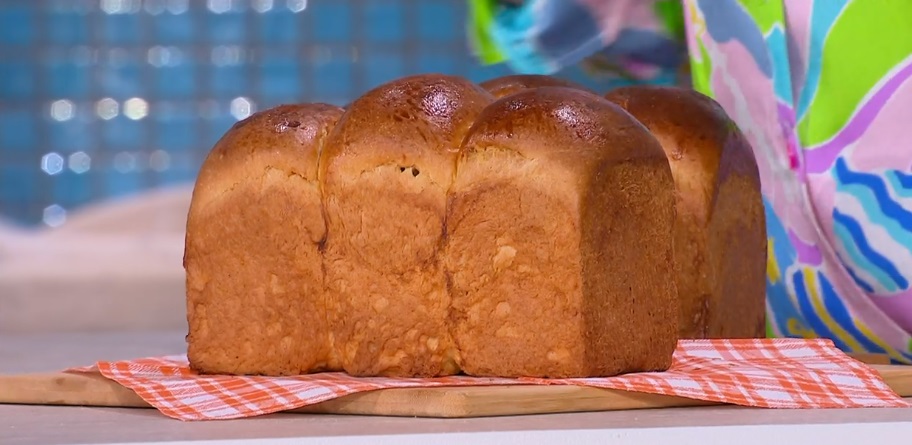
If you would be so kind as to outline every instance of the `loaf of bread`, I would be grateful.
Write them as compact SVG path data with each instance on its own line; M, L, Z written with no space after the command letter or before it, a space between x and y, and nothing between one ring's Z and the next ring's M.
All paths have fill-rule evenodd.
M681 312L679 325L681 338L749 338L765 336L765 289L767 249L764 206L761 198L759 172L750 146L738 128L715 101L695 91L668 87L638 86L618 89L608 93L607 98L621 106L645 125L660 142L669 159L677 191L677 219L675 240L676 276Z
M330 359L328 312L324 294L321 246L326 232L321 207L321 195L317 174L318 158L329 129L342 113L342 109L330 105L312 104L279 107L258 113L234 125L215 146L203 164L196 182L188 215L184 263L187 273L188 355L191 366L200 373L292 375L338 368Z
M567 377L576 376L607 376L634 371L658 371L668 368L677 339L677 300L673 278L657 271L671 270L674 211L674 185L668 162L658 142L645 128L617 106L593 94L570 88L544 87L511 94L486 108L469 132L462 149L447 218L447 263L451 279L453 333L460 349L463 369L470 375Z
M527 89L546 87L562 87L578 89L595 94L595 93L579 84L568 80L546 75L523 74L498 77L481 83L479 85L498 99Z
M746 143L718 106L702 96L678 90L622 90L606 99L579 86L544 76L508 76L479 86L459 77L426 74L399 79L371 90L342 109L322 104L282 106L259 113L235 125L213 148L197 178L187 224L185 266L187 271L188 355L192 368L202 373L283 375L342 370L356 376L432 377L464 373L477 376L586 377L667 369L680 331L691 337L738 334L741 325L761 326L763 266L762 217L756 171Z
M328 235L325 245L326 294L334 309L334 347L345 371L352 375L431 376L454 374L459 371L457 349L448 327L450 300L441 254L448 193L453 178L460 144L475 117L493 100L481 87L459 77L423 75L394 80L365 94L350 104L329 138L320 163Z

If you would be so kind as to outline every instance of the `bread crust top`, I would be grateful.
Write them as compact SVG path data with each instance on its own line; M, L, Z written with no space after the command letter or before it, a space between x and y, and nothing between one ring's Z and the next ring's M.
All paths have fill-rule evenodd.
M594 94L578 89L563 87L542 87L522 91L494 102L482 112L469 132L463 147L464 156L469 156L473 153L490 149L509 150L529 159L545 158L566 166L583 166L590 167L608 161L619 161L648 158L665 159L665 154L644 126L616 104Z
M192 202L198 206L206 203L229 190L242 179L264 175L267 169L276 169L288 175L297 175L308 181L317 182L317 166L323 144L332 127L342 114L343 110L337 106L321 103L282 105L256 113L234 124L215 145L202 164L193 194Z
M739 129L718 103L697 91L661 86L636 86L616 89L606 94L606 98L622 107L649 129L661 143L675 174L676 186L686 201L685 205L705 222L710 218L716 193L720 184L733 174L741 176L751 181L759 189L760 181L758 168L750 145Z
M425 74L406 77L387 83L367 92L349 105L330 135L320 163L320 175L328 184L338 172L353 176L393 161L404 167L420 164L436 184L447 185L451 182L459 147L465 134L479 113L493 100L492 96L480 87L461 77L436 74Z

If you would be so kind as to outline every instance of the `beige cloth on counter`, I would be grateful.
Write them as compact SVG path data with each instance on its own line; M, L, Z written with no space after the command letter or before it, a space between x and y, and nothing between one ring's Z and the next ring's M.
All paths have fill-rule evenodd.
M156 190L124 199L94 205L68 215L68 221L59 228L28 231L0 225L0 332L38 332L183 329L186 323L185 315L184 274L182 263L184 233L192 186Z

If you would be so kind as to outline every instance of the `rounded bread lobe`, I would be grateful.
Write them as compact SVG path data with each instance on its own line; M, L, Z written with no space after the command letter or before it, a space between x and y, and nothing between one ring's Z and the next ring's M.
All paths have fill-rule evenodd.
M595 93L581 85L571 81L547 75L520 74L518 75L508 75L492 79L481 83L480 86L489 92L496 98L502 98L527 89L546 87L561 87L578 89L584 91Z
M403 78L375 88L350 104L329 138L320 165L324 205L328 231L325 247L326 290L339 319L335 324L333 344L345 371L353 375L434 376L458 373L458 353L447 328L449 297L439 249L443 241L447 194L453 178L459 145L478 113L493 99L486 91L462 78L440 75L421 75Z
M688 190L684 200L698 199L702 203L709 203L714 197L714 188L729 175L736 174L759 185L759 174L752 149L737 126L717 102L697 91L682 88L659 86L636 86L616 89L605 95L607 99L621 106L649 129L662 144L673 170L680 169L687 174L676 176L677 188ZM703 204L695 204L693 210L703 207L707 212L712 208ZM710 213L702 213L702 217L708 220Z
M498 100L485 109L477 119L464 144L463 157L488 147L511 150L524 157L531 158L542 158L568 166L580 166L578 159L584 159L590 162L583 165L610 160L625 160L651 157L665 159L664 153L643 126L620 107L594 94L577 89L562 87L542 87L522 91Z
M321 176L327 181L335 181L337 171L351 174L392 162L409 165L420 160L435 183L444 187L451 181L453 162L463 137L477 115L493 98L478 86L461 77L432 74L423 74L398 79L371 90L349 104L326 145L328 150L321 160Z
M667 370L676 342L678 311L673 282L654 270L671 266L674 193L671 173L664 152L646 128L618 106L597 95L570 87L531 88L497 100L483 111L466 137L451 194L447 222L446 262L451 279L453 329L466 374L484 376L585 377L608 376L626 372Z
M660 142L667 155L674 175L677 194L676 262L678 287L681 297L681 335L686 338L724 337L729 338L765 336L765 276L766 260L765 217L760 189L760 177L752 149L741 131L717 102L696 91L672 87L638 86L617 89L607 94L607 98L623 107L647 127Z
M327 310L323 295L320 245L325 235L317 173L317 162L325 137L343 110L325 104L282 105L257 113L233 126L212 149L203 165L195 186L188 215L184 262L187 273L188 355L192 368L205 373L238 374L292 375L335 368L329 361Z
M228 172L249 172L252 163L277 169L299 176L308 181L316 181L319 155L325 139L335 123L344 111L337 106L321 103L286 104L258 112L234 124L215 145L202 164L194 190L194 201L206 200L209 195L222 193L236 178Z

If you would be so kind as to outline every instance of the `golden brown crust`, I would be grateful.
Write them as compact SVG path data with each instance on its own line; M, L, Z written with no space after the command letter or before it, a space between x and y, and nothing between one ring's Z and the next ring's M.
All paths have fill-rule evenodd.
M336 169L354 174L393 162L408 166L420 160L435 183L444 185L450 183L455 155L463 136L479 111L491 101L492 97L478 86L461 77L431 74L423 74L402 78L373 89L349 104L334 131L320 166L321 176L331 181Z
M339 316L332 342L346 372L355 375L437 376L458 373L458 355L447 325L449 298L439 252L442 241L447 192L452 181L459 144L475 117L493 98L483 90L463 78L439 75L423 75L403 78L374 89L352 103L329 138L320 166L326 219L329 235L325 243L326 285L333 312Z
M481 83L480 86L489 92L496 98L502 98L514 94L523 90L544 87L559 87L572 88L593 93L590 89L571 81L551 76L543 75L519 74L521 75L509 75L492 79Z
M545 87L522 91L494 102L479 117L466 138L452 191L447 222L447 266L451 277L452 317L465 372L474 375L560 377L604 376L633 371L665 370L669 365L677 337L677 298L673 281L654 271L672 266L673 184L667 159L658 143L647 130L621 108L599 96L569 88Z
M204 176L210 170L221 171L226 163L246 163L245 158L255 154L270 157L272 161L309 180L316 180L316 167L322 140L344 111L340 107L321 103L312 104L286 104L258 112L234 124L213 149L202 167L200 174ZM285 157L291 153L293 157Z
M319 189L316 179L317 160L325 135L341 113L341 109L323 104L281 106L258 113L235 125L215 146L205 161L195 187L188 216L184 265L187 271L188 355L192 368L202 373L289 375L339 368L329 361L327 311L323 293L322 261L319 246L325 234Z
M511 150L526 158L541 158L571 166L578 166L581 159L585 159L588 166L609 160L626 160L640 158L664 157L664 152L655 145L643 126L618 106L598 96L575 89L560 87L542 87L522 91L498 100L485 109L474 124L465 144L464 151L468 152L486 149L492 147Z
M299 176L307 181L316 181L319 152L329 131L342 114L342 109L332 105L320 103L306 104L286 104L258 112L234 124L216 144L210 152L201 167L194 190L193 203L200 206L228 190L238 179L237 174L244 176L250 173L260 175L266 166L282 171L289 175Z
M636 86L616 89L606 94L606 98L620 105L655 134L662 144L671 163L685 165L690 174L709 175L703 183L716 183L733 173L755 181L759 187L759 174L752 150L736 125L717 102L695 90L660 86ZM712 194L701 195L701 199L712 199Z
M607 98L623 107L647 127L661 143L670 161L678 195L678 226L676 236L676 262L679 290L682 294L681 335L687 338L719 337L758 337L764 335L765 281L762 275L766 262L765 225L760 190L759 172L750 146L740 131L718 103L696 91L669 87L639 86L618 89L606 94Z
M732 337L762 335L765 231L757 170L749 145L716 103L691 91L646 87L618 90L604 98L579 87L554 86L552 78L521 77L499 79L500 86L522 87L497 101L484 89L456 76L425 75L403 78L374 89L343 109L325 104L282 106L259 113L235 125L215 146L200 171L188 217L186 250L189 359L194 370L211 373L283 375L342 369L354 375L435 376L459 373L500 376L585 377L667 369L679 330L686 336ZM673 278L660 272L678 268ZM486 87L502 93L495 81Z

